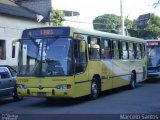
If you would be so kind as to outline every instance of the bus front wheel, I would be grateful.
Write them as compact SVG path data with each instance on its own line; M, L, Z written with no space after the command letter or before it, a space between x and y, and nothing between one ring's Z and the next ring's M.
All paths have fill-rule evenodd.
M16 87L15 86L14 94L13 92L13 97L14 101L18 101L23 100L23 97L22 97L18 95Z
M94 78L93 79L91 83L91 93L90 98L93 100L97 99L97 98L99 95L99 87L98 80Z

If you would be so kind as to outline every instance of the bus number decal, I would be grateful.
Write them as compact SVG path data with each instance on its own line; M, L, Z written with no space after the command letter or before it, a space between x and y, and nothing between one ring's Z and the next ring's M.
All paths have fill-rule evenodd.
M28 79L18 79L18 83L19 82L21 83L28 82Z

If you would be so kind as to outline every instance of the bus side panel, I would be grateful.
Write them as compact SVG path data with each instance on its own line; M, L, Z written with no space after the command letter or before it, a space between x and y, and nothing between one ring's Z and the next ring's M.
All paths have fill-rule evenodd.
M101 79L102 73L102 62L99 60L95 60L93 61L89 61L89 79L92 80L95 75L98 75Z
M102 61L102 80L101 84L102 82L101 89L102 91L110 89L112 89L113 85L112 87L112 77L111 79L112 75L112 61L110 60L104 60L106 61Z
M139 82L144 80L144 73L142 72L145 72L143 67L145 66L142 60L134 60L130 61L130 72L135 71L136 73L136 82Z
M143 76L143 81L147 79L147 55L146 53L143 59L143 73L144 71Z
M130 76L129 65L130 67L129 62L128 60L122 60L124 61L120 60L113 60L112 65L113 63L113 76L112 74L113 82L113 88L114 88L122 86L129 84Z
M137 70L137 81L135 82L139 82L143 81L143 62L144 61L140 60L138 61L137 62L138 65L137 68L136 72Z
M91 81L88 76L89 76L88 73L89 66L88 68L88 65L85 71L85 72L77 74L76 73L74 80L75 78L74 83L74 87L73 85L74 93L74 97L79 97L90 94L91 82Z

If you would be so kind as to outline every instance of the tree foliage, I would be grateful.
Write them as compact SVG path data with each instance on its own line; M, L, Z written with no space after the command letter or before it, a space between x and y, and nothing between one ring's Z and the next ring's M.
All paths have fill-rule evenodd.
M138 37L146 39L156 39L160 38L160 17L157 16L153 14L151 14L150 18L145 26L140 26L137 22L135 29L136 27L135 32L136 30L137 34L135 37Z
M52 11L53 17L52 19L53 23L52 22L53 26L62 26L62 22L64 21L64 15L63 11L59 10L54 10Z
M160 17L156 16L153 14L152 13L150 20L149 20L147 25L145 29L149 31L152 31L153 34L148 36L148 37L157 39L160 38Z
M127 17L125 20L125 26L127 29L130 36L135 37L147 39L156 39L160 38L160 17L156 16L153 14L151 14L149 20L147 21L145 26L141 26L138 22L138 19L133 21L128 19ZM93 21L93 23L94 29L107 32L116 33L120 33L119 29L120 31L121 21L120 16L118 16L111 14L104 14L104 15L96 17Z
M121 22L120 21L120 17L113 14L104 14L104 15L96 17L93 21L93 25L94 29L102 31L111 32L115 33L116 31L117 33L117 30L120 26Z
M120 33L121 23L121 17L113 14L104 14L104 15L96 17L93 21L93 25L94 29L107 32L116 33ZM131 29L133 25L133 21L132 21L127 18L125 20L125 24L126 28L127 28Z

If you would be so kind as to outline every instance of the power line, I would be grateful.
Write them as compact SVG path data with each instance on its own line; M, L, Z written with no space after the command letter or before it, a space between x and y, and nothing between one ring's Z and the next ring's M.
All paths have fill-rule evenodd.
M65 19L64 21L74 22L79 23L91 24L93 23L79 21L71 20L67 20Z
M0 26L0 28L5 29L13 29L18 30L22 30L24 29L10 27Z
M64 21L74 22L79 23L90 24L94 25L92 24L101 25L109 25L111 24L103 23L92 23L80 21L71 20L67 20L65 19Z

